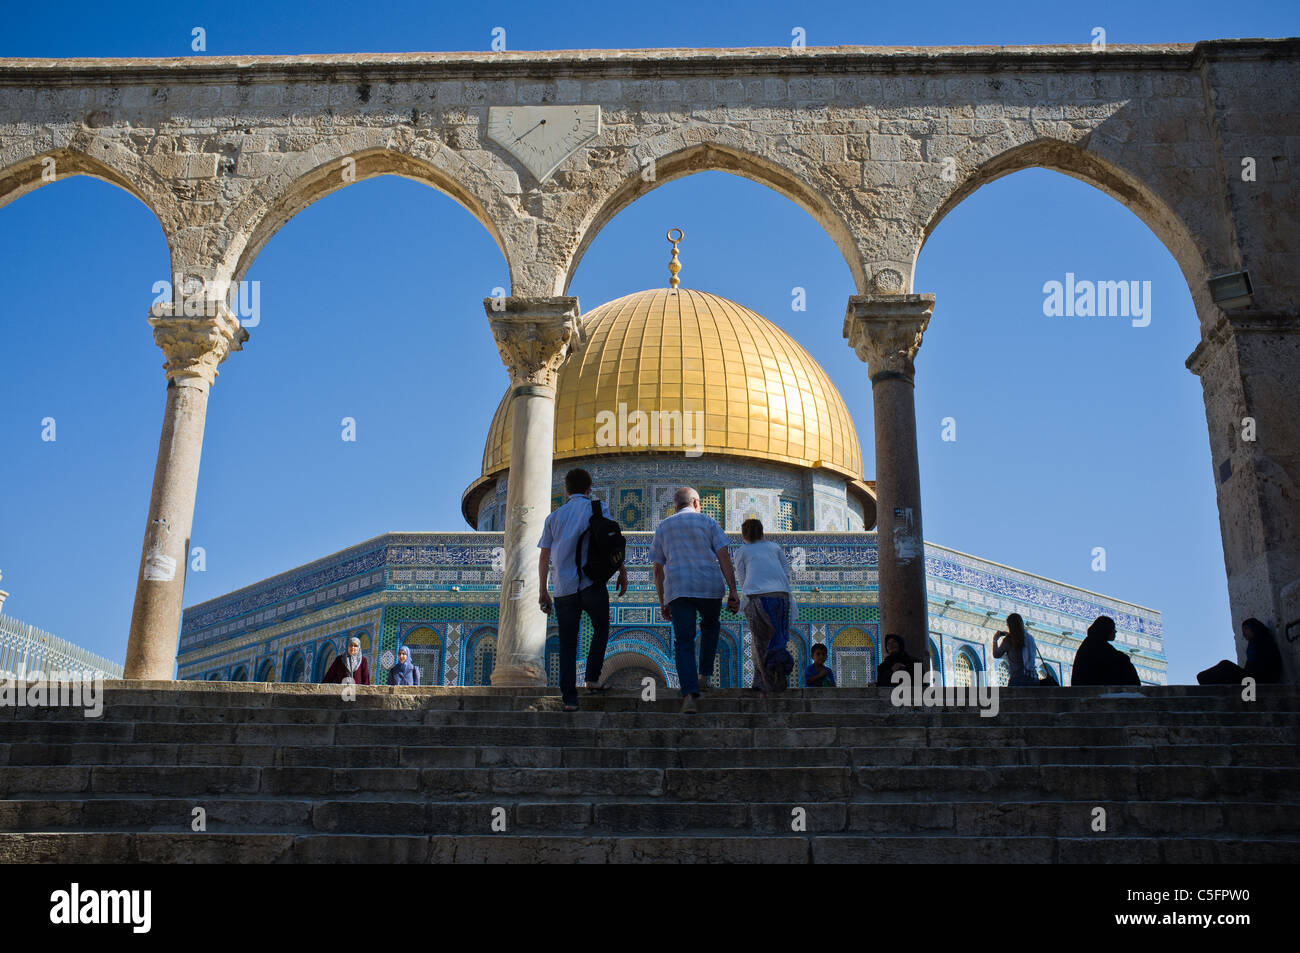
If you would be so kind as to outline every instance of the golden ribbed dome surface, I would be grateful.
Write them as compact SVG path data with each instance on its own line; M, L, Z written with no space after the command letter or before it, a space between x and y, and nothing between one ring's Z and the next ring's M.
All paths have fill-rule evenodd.
M684 288L641 291L599 306L583 318L586 340L561 368L557 384L554 453L556 460L617 454L683 452L682 448L658 446L611 446L600 438L599 414L618 416L623 403L627 411L703 413L703 455L720 454L812 467L818 465L859 480L863 472L857 434L842 398L818 363L784 331L754 311L719 296ZM483 463L484 477L508 468L512 429L506 394L489 428Z

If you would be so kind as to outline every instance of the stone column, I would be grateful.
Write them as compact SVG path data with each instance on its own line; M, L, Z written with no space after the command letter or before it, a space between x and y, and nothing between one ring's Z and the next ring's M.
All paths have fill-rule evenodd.
M903 637L908 654L925 661L928 657L928 611L914 401L914 360L934 307L934 295L902 294L869 294L850 297L843 332L860 359L866 362L872 384L875 439L879 592L883 636L893 632Z
M208 394L217 373L217 365L249 337L223 301L183 302L179 314L171 303L155 306L149 317L156 344L164 351L167 383L164 417L138 577L124 671L125 679L172 679L177 651L192 522Z
M544 655L547 617L540 611L537 565L542 526L550 510L553 462L555 390L560 367L579 338L578 303L575 297L484 299L495 341L511 380L512 443L507 488L504 549L505 555L499 616L496 660L491 680L493 686L544 686L547 680Z
M1300 314L1250 309L1215 311L1202 326L1209 328L1185 364L1202 381L1235 641L1239 661L1244 665L1245 643L1239 634L1242 621L1253 616L1272 628L1283 659L1287 681L1300 682ZM1216 659L1206 658L1202 667L1209 667Z

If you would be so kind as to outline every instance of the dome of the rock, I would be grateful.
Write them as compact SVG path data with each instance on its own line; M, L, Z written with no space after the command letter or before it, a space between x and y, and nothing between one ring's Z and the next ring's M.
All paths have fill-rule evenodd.
M714 294L684 288L643 290L599 306L583 317L583 340L560 370L557 383L554 452L557 482L571 465L591 468L597 489L629 489L629 465L652 477L651 461L669 465L658 473L662 484L719 485L714 514L730 525L732 507L725 498L746 487L766 498L779 491L765 506L750 500L746 508L768 517L770 528L860 530L875 523L871 488L862 481L862 455L856 431L844 401L819 364L787 333L753 310ZM501 497L510 461L512 424L507 393L496 410L486 439L481 476L466 492L462 507L469 524L485 530L496 523L492 498ZM645 485L638 507L626 508L617 492L604 494L617 516L632 528L649 528L659 517L655 488ZM616 479L601 481L599 471L619 471ZM819 502L829 515L819 520L814 512ZM832 518L835 496L843 506Z
M628 295L594 309L583 319L587 340L561 368L556 395L555 459L559 461L605 453L643 453L652 448L603 446L598 439L598 412L625 405L630 409L664 413L704 411L703 452L826 468L859 480L863 474L859 442L844 401L818 363L790 336L758 313L720 296L694 290L655 289ZM508 469L512 427L504 397L492 421L483 458L484 476Z

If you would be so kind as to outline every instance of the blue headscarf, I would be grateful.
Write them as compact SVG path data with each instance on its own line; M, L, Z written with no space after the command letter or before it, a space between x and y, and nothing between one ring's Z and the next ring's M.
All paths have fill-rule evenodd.
M414 674L415 668L412 659L412 653L405 645L398 650L399 660L394 666L392 671L403 678ZM407 659L405 662L401 662L400 657L402 653L406 653Z

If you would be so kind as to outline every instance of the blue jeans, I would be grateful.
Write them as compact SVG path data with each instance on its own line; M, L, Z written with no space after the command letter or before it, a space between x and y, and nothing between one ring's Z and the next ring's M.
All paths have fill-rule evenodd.
M591 685L599 681L604 661L609 632L609 592L604 583L593 583L577 593L556 597L554 603L558 626L560 683L563 704L577 705L576 670L581 614L586 611L591 621L593 632L586 667L586 684Z
M704 672L706 678L711 674L714 666L720 632L720 616L722 600L718 598L680 597L669 603L675 639L674 650L676 667L683 696L699 694L699 672ZM699 618L700 646L699 670L696 669L695 646L697 614Z

